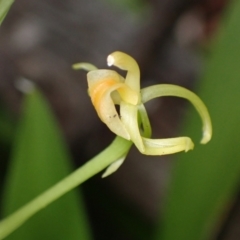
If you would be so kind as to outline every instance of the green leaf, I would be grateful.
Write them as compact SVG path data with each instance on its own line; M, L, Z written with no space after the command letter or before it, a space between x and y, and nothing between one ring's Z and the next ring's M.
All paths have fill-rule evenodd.
M36 90L30 94L26 95L23 107L23 115L18 128L13 149L12 159L9 169L3 202L4 202L3 209L5 216L13 212L66 176L71 172L70 159L69 154L64 143L54 118L45 100L39 92ZM5 239L16 240L22 239L26 240L59 239L66 239L77 240L82 239L86 240L90 239L88 226L85 216L85 209L79 193L75 190L68 193L35 215L21 227Z
M190 240L209 239L212 233L213 227L221 218L224 206L235 194L239 187L240 165L239 136L240 130L240 99L239 95L240 91L240 33L239 29L240 21L240 1L234 1L221 32L219 39L214 48L208 66L206 73L202 79L199 91L199 95L207 105L213 122L213 140L205 146L196 145L195 150L190 153L180 154L173 173L173 177L161 224L155 239L168 240L179 239ZM185 122L185 126L184 133L188 133L196 139L199 132L200 121L197 118L196 114L192 111Z
M10 8L14 1L15 0L0 0L0 26L6 16Z

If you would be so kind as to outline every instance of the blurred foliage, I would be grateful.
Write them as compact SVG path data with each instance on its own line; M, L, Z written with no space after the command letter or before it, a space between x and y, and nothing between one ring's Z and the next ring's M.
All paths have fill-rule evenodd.
M15 123L12 116L11 115L3 105L3 104L0 103L0 143L5 145L9 145L11 142L13 138L15 129Z
M204 101L208 107L213 123L213 139L208 145L204 146L197 145L193 151L187 154L180 154L177 158L176 166L173 172L173 177L165 207L164 215L160 222L156 239L166 240L179 239L189 240L208 239L214 235L212 226L219 222L228 202L238 190L240 177L240 154L238 148L240 129L239 125L240 119L240 113L239 109L240 103L239 93L240 89L240 46L239 42L240 36L239 26L240 22L240 1L235 1L223 22L219 37L213 48L207 67L207 71L201 80L197 89L199 95ZM197 135L200 123L196 113L192 110L188 115L184 125L184 133L197 139Z
M14 1L15 0L0 0L0 26L1 24L2 23L10 8Z
M5 190L3 197L3 210L5 216L11 213L56 183L71 172L70 159L56 122L45 100L37 90L25 96L23 107L23 114L16 133L9 170L6 181ZM85 214L85 209L79 194L76 190L67 194L34 216L34 217L6 239L23 239L27 240L38 239L90 239L89 231Z
M141 0L103 0L110 4L114 5L119 8L126 9L124 10L130 11L135 14L138 14L142 13L147 10L148 6L148 5L147 1Z

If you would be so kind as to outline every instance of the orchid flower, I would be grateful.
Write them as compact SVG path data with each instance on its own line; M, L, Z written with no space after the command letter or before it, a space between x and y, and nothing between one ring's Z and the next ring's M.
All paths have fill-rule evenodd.
M212 126L210 117L206 107L199 97L192 92L182 87L168 84L160 84L140 89L140 71L137 62L130 56L122 52L117 51L110 54L107 58L107 62L108 66L115 66L128 72L125 78L115 71L106 69L97 69L95 66L88 63L80 63L73 65L73 69L84 69L88 71L87 78L89 90L88 91L93 105L101 121L105 123L112 132L125 139L133 142L140 152L147 155L163 155L170 154L182 151L186 152L193 149L194 145L191 139L185 136L181 137L161 139L151 139L151 127L144 104L145 103L155 98L165 96L174 96L184 98L191 102L198 112L202 120L203 126L203 135L201 143L205 144L211 139L212 133ZM125 159L127 152L121 158L109 166L103 177L107 176L118 169ZM119 114L115 105L121 106Z

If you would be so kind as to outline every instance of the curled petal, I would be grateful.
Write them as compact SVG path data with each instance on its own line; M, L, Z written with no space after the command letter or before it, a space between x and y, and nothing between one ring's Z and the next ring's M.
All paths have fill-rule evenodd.
M97 71L92 71L87 74L88 83L89 89L89 93L92 98L93 95L95 99L96 96L96 103L101 97L101 93L106 91L109 87L115 86L113 91L117 90L122 100L132 104L136 105L138 101L138 93L134 91L124 83L123 84L122 78L117 72L110 70L95 70Z
M122 118L121 119L127 130L130 135L131 140L136 146L140 152L146 155L162 155L171 154L182 151L188 152L186 151L193 149L194 145L192 141L189 137L182 137L163 139L152 139L141 136L137 119L137 114L140 108L142 112L142 117L140 114L141 121L144 119L145 123L142 122L140 123L146 126L144 131L142 132L148 135L151 133L151 127L147 115L143 114L145 109L145 107L143 111L143 105L137 108L137 107L127 103L121 101L120 108L120 113ZM150 129L145 130L149 127L148 124Z
M120 81L120 77L115 71L105 70L95 70L97 71L92 71L88 73L87 78L88 76L89 94L93 104L100 118L110 129L112 131L116 134L124 138L129 140L130 136L124 125L120 119L111 96L111 92L112 93L117 90L122 99L133 104L136 104L138 97L136 93L130 89L130 88Z
M112 66L113 65L123 70L125 70L127 71L127 75L125 79L125 83L133 90L139 93L140 91L140 71L137 62L130 56L122 52L116 51L108 56L107 59L108 66ZM139 101L140 103L140 98Z
M145 147L145 151L144 154L149 155L163 155L172 154L177 152L184 151L186 152L194 148L194 145L191 139L187 137L181 137L162 139L154 139L144 138L143 136L143 142Z
M212 125L209 113L205 105L202 101L197 95L190 91L182 87L174 85L166 84L158 84L160 85L155 85L145 88L141 90L141 94L142 102L145 103L150 100L157 97L168 96L172 96L184 98L190 101L196 109L198 112L202 120L203 126L203 136L201 140L201 144L206 144L211 139L212 135Z
M121 82L121 80L120 76L116 71L105 69L101 69L99 70L95 70L88 72L87 77L88 84L89 90L89 92L91 92L95 85L99 83L100 82L111 79L116 82Z

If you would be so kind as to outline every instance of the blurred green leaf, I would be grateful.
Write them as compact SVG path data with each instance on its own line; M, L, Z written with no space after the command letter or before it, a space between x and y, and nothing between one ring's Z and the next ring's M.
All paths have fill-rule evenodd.
M213 227L221 218L223 209L239 188L240 172L240 152L238 148L240 131L240 33L239 29L240 21L240 1L234 1L222 27L220 35L213 50L212 55L208 64L206 73L200 83L199 94L208 107L213 123L213 140L205 146L200 146L196 144L195 150L189 153L179 155L176 165L173 172L173 178L161 223L159 227L157 235L155 239L168 240L178 239L185 240L190 240L209 239L213 233ZM196 113L192 111L185 122L185 127L184 132L196 139L199 131L200 122Z
M13 118L3 105L0 102L0 143L4 143L4 145L9 145L12 141L14 134L14 132L15 128Z
M10 8L14 1L15 0L0 0L0 26L6 16Z
M2 194L3 182L6 170L7 164L9 157L11 145L13 139L15 127L15 122L13 121L13 117L6 109L0 101L0 157L0 205L1 207L2 198Z
M33 93L26 95L24 104L23 115L17 132L11 161L5 189L3 210L6 216L11 213L63 178L71 172L70 162L70 158L56 123L47 104L42 96L38 91L34 91ZM88 226L86 220L84 206L78 192L75 190L70 192L52 204L35 215L27 222L8 237L5 239L17 240L21 239L28 240L68 239L75 240L83 239L86 240L90 239Z
M240 170L240 154L236 145L238 141L240 131L239 127L240 113L239 109L240 101L239 95L240 85L240 46L239 42L240 36L239 28L240 18L240 6L238 1L232 10L232 14L220 42L216 46L206 74L201 84L199 95L206 102L213 120L214 134L212 142L205 146L196 145L196 149L192 152L185 154L180 154L175 169L169 197L166 207L161 230L155 239L168 240L178 239L191 240L202 239L208 235L209 228L220 214L220 210L237 188ZM53 122L49 114L44 113L46 109L39 107L42 103L41 97L37 92L27 97L26 104L27 110L20 126L15 146L8 190L5 196L6 212L9 213L66 175L65 169L66 161L63 165L61 159L69 159L59 143L59 138L53 137L52 132L57 132L55 124L47 124ZM86 225L84 220L78 220L79 224L72 224L73 219L78 219L79 215L75 218L73 213L78 213L79 209L71 210L76 204L66 204L66 198L72 194L72 199L76 199L76 194L70 193L49 207L38 214L15 233L7 239L55 239L88 239L85 226L81 231L79 226ZM186 122L185 132L197 139L196 135L199 131L200 122L195 111L191 112L191 116ZM73 229L84 232L77 234ZM62 200L64 207L60 204ZM50 211L53 207L57 209Z

